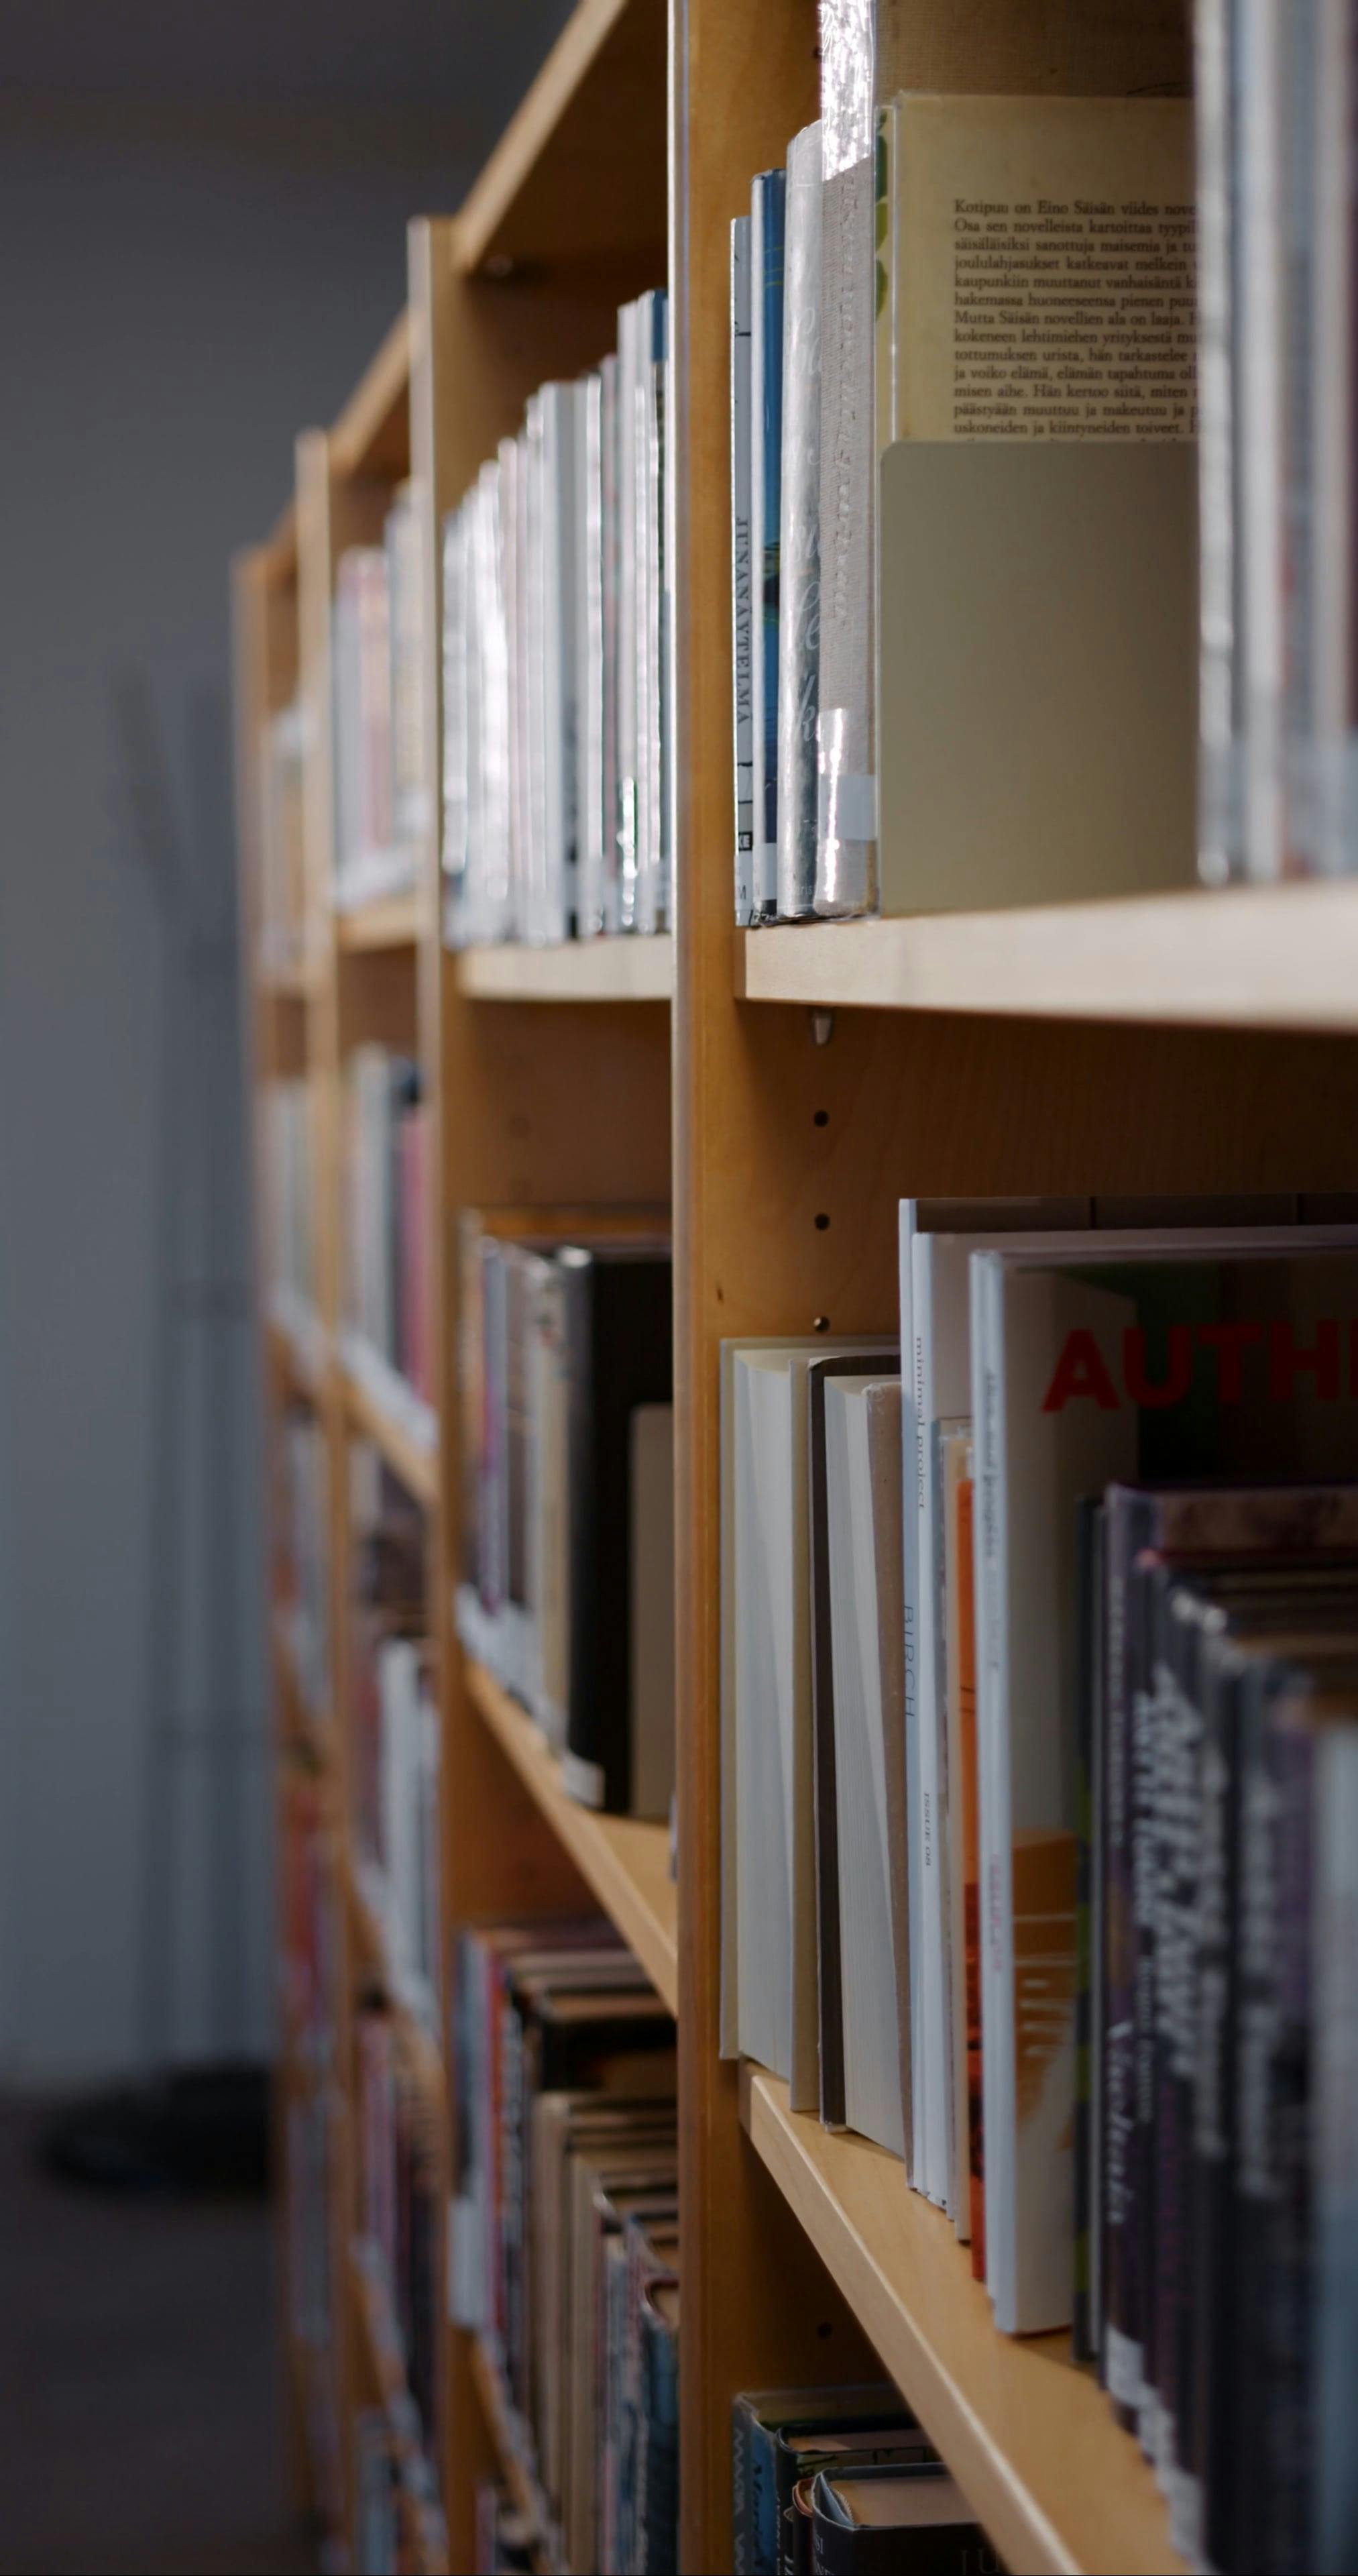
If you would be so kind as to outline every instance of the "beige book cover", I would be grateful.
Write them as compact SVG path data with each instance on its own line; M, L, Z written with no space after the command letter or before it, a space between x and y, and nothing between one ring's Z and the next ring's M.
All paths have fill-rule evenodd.
M897 101L891 167L895 190L895 435L909 439L1000 437L1188 438L1195 427L1196 337L1192 113L1185 99L907 96Z

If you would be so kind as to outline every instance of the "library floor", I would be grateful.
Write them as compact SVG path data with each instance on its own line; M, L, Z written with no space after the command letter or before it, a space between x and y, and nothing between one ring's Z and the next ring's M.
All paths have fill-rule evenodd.
M133 2199L62 2185L40 2171L32 2152L42 2119L31 2107L0 2102L0 2576L294 2576L315 2564L289 2513L281 2453L271 2292L271 2220L262 2202Z

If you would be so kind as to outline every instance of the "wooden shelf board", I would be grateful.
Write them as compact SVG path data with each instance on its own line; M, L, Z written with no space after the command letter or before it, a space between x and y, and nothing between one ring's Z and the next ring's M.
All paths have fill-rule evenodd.
M457 218L457 263L468 274L502 263L564 264L619 254L654 265L653 284L664 281L666 227L665 190L666 11L659 0L577 0L577 5L464 201Z
M457 980L461 994L472 999L529 1002L669 1001L674 989L674 942L668 934L649 937L624 936L568 942L549 948L510 943L468 948L457 952Z
M383 950L418 946L424 930L424 907L419 894L414 891L366 904L351 912L341 912L336 915L338 944L345 951Z
M891 2374L942 2452L1006 2565L1013 2571L1181 2571L1184 2563L1170 2546L1165 2504L1133 2438L1120 2430L1092 2373L1070 2364L1068 2336L1006 2338L994 2327L990 2303L945 2215L911 2190L897 2161L863 2139L825 2131L816 2118L790 2113L786 2085L746 2063L741 2069L741 2115L753 2143Z
M438 1467L436 1451L424 1448L411 1438L405 1428L391 1418L347 1367L340 1367L346 1407L352 1429L373 1442L388 1465L413 1496L429 1508L435 1507L438 1489Z
M633 1951L671 2011L677 2010L678 1976L677 1889L669 1874L668 1826L597 1814L569 1798L561 1782L559 1765L533 1722L484 1666L469 1660L465 1669L472 1698L535 1801L603 1907Z
M329 442L331 467L340 477L402 477L409 471L409 431L410 333L408 309L403 308L331 430Z
M546 2506L535 2474L516 2433L515 2419L499 2367L482 2336L469 2337L470 2371L504 2481L515 2511L523 2517L532 2535L529 2544L535 2567L544 2572L554 2564L549 2544Z
M978 914L945 914L842 923L795 924L735 933L735 991L747 1001L1196 1025L1347 1031L1358 1029L1358 883L1334 882L1177 893Z

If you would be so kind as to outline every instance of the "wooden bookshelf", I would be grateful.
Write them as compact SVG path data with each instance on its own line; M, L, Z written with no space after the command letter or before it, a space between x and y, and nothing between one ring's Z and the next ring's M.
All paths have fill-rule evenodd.
M628 1943L671 2009L675 2009L678 1987L677 1887L670 1874L668 1826L596 1814L570 1798L561 1783L559 1766L534 1722L481 1664L468 1667L468 1687L478 1710L563 1847L570 1853L592 1893Z
M468 948L458 953L456 970L459 989L465 998L486 1001L550 1002L669 1001L674 991L674 944L668 934L646 938L614 937L572 942L550 948L508 944Z
M840 923L795 924L735 934L735 993L745 1001L796 1003L821 1010L842 1007L1254 1029L1352 1031L1358 1029L1358 885L1339 882L1203 891L973 914L946 914Z
M790 2112L785 2084L748 2066L742 2073L741 2117L750 2141L871 2336L874 2347L962 2483L1006 2565L1047 2571L1136 2569L1153 2576L1185 2565L1168 2544L1163 2501L1135 2440L1120 2430L1093 2375L1070 2364L1067 2335L1009 2338L995 2334L988 2300L946 2216L909 2189L900 2163L864 2139L824 2131L818 2120Z
M333 428L300 437L292 504L236 573L243 953L255 962L260 748L264 723L301 691L309 932L305 978L252 982L255 1081L306 1073L314 1099L318 1365L270 1320L264 1398L271 1469L288 1407L311 1405L330 1457L333 1690L321 1745L341 1898L332 2063L347 2086L355 2005L392 1967L352 1844L347 1493L352 1444L370 1441L425 1512L429 1627L443 1719L444 1925L599 1903L677 2012L681 2103L681 2566L693 2576L731 2564L730 2399L741 2386L846 2378L882 2363L919 2410L1012 2569L1174 2568L1156 2488L1092 2382L1056 2344L1002 2339L949 2229L874 2148L789 2114L782 2087L720 2059L720 1603L718 1345L725 1336L891 1326L900 1195L1351 1189L1358 1118L1358 887L1268 889L732 933L728 406L729 220L818 107L814 0L580 0L461 211L411 225L407 304ZM332 598L343 549L377 540L397 482L413 480L425 573L428 812L440 813L441 526L540 382L592 365L613 341L617 303L668 275L671 303L678 927L674 937L448 951L441 942L439 847L428 832L415 893L342 916L334 909ZM455 1236L467 1207L674 1200L679 1884L669 1879L666 1829L594 1816L571 1801L532 1721L459 1644L452 1607L461 1564ZM439 1196L429 1249L437 1341L427 1419L345 1350L340 1152L346 1058L370 1038L419 1057ZM1155 1L1092 14L1073 0L919 0L897 29L896 79L917 90L1170 90L1186 76L1183 13ZM525 2512L542 2510L488 2351L439 2317L442 2420L432 2431L453 2569L472 2565L475 2482L495 2464ZM331 2239L343 2295L335 2369L346 2480L353 2408L396 2386L353 2262L358 2139L347 2089L337 2119ZM438 2034L404 2015L447 2176L453 2135L446 1992ZM277 1635L273 1659L282 1733L306 1737ZM289 2059L283 2087L317 2079ZM289 2382L314 2385L295 2350Z

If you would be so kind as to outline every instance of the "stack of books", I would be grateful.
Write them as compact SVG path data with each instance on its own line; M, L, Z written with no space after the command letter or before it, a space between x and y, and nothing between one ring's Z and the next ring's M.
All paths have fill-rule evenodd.
M988 2562L984 2534L932 2445L889 2383L743 2391L734 2399L732 2420L733 2564L739 2576L905 2576L917 2569L920 2576L959 2576Z
M332 626L335 745L335 902L342 911L412 889L416 881L422 840L429 828L430 806L425 780L421 580L417 510L413 490L409 484L399 487L381 545L350 548L339 558Z
M275 1522L277 1533L277 1612L289 1650L297 1684L310 1715L323 1718L331 1707L328 1494L327 1445L323 1426L307 1404L290 1404L283 1417L277 1464L280 1485Z
M432 1282L430 1224L430 1133L418 1066L412 1059L372 1042L355 1048L346 1063L344 1164L346 1187L346 1309L350 1330L426 1404L432 1397Z
M667 297L655 289L619 311L617 351L583 379L544 385L528 404L523 431L503 442L443 531L443 852L448 940L559 942L573 935L668 930L673 917L667 536Z
M300 705L296 700L272 716L264 727L261 748L258 907L259 965L265 982L297 973L305 965L307 948L307 908L302 789L303 720Z
M368 2271L382 2317L390 2328L405 2390L413 2404L420 2446L432 2458L438 2439L436 2367L440 2229L439 2194L440 2141L438 2112L414 2076L400 2019L372 2003L357 2016L355 2032L355 2098L360 2262Z
M302 2357L302 2406L318 2509L338 2518L344 2509L344 2475L340 2441L341 2407L339 2386L342 2339L334 2266L334 2215L344 2098L332 2082L289 2093L286 2118L286 2161L285 2254L288 2309L291 2331Z
M281 1862L282 1902L282 1998L296 2055L310 2067L321 2072L334 2064L334 2007L340 1956L334 1835L319 1778L305 1775L291 1779L284 1815Z
M731 231L731 436L735 913L738 925L1035 901L1184 881L1193 871L1195 306L1191 108L1182 100L893 94L875 55L875 11L823 5L821 118L792 139L785 166L760 173Z
M314 1256L313 1135L310 1087L305 1077L279 1077L264 1089L261 1122L271 1312L300 1348L306 1348L315 1335L316 1285Z
M1358 2279L1339 2252L1352 2221L1345 1932L1352 1904L1344 1856L1358 1668L1358 1237L1351 1205L1057 1202L902 1203L899 1338L724 1345L723 2039L787 2080L793 2106L876 2139L951 2218L1007 2332L1071 2324L1157 2465L1182 2549L1223 2565L1323 2563L1344 2483L1328 2430L1345 2336L1358 2331ZM1270 2558L1231 2557L1218 2514L1238 2511L1244 2481L1220 2463L1250 2459L1248 2531Z
M446 2523L428 2462L411 2444L411 2429L403 2420L405 2408L398 2400L388 2409L360 2408L353 2420L353 2478L355 2493L356 2566L367 2576L408 2576L408 2571L429 2569L446 2563L448 2552Z
M611 1812L664 1817L674 1777L672 1279L665 1210L465 1210L460 1237L459 1373L463 1456L463 1579L457 1599L463 1643L529 1708L562 1758L564 1785L584 1803Z
M426 1628L423 1516L418 1506L368 1444L356 1444L351 1459L351 1505L355 1540L349 1616L350 1790L362 1892L385 1932L388 1973L403 2002L431 2027L437 2027L440 1972L441 1737Z
M498 2373L546 2518L549 2555L574 2568L673 2570L677 2543L677 2146L673 2020L602 1917L469 1928L458 1942L453 2040L457 2108L452 2270L455 2319L479 2334Z

